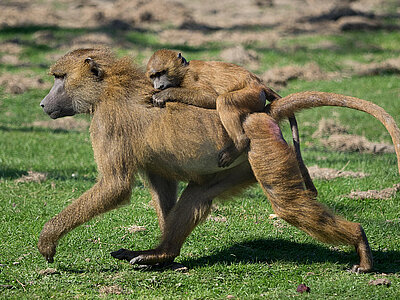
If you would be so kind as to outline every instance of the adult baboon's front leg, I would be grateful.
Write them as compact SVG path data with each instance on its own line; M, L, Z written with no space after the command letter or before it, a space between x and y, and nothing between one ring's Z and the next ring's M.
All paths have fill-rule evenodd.
M207 182L200 185L193 182L189 183L176 204L168 215L166 220L165 227L162 237L161 242L157 248L144 251L133 251L125 249L121 249L111 253L112 256L119 259L129 261L133 264L153 265L154 264L171 262L179 255L182 245L187 237L196 226L207 217L210 211L212 200L223 193L228 192L234 188L244 187L254 182L254 176L248 164L246 163L220 173Z
M109 180L102 178L89 190L82 195L71 204L45 224L41 232L38 243L38 247L39 251L49 262L53 262L53 258L55 254L58 240L64 235L76 227L90 220L95 216L112 209L120 204L129 200L131 193L131 187L130 182L118 182L115 179Z
M286 221L313 236L323 242L335 244L345 244L355 246L361 262L352 268L353 271L369 272L372 268L372 254L364 231L360 224L348 221L335 215L316 200L315 194L303 188L303 180L294 154L283 139L279 128L275 120L265 114L252 114L244 124L245 131L250 140L250 150L248 154L249 160L255 175L269 199L276 214Z

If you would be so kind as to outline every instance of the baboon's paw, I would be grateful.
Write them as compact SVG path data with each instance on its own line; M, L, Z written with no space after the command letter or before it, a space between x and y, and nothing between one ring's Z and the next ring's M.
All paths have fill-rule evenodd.
M240 154L240 153L236 148L235 146L231 145L221 150L218 155L218 167L227 167L233 163L238 157Z
M158 253L157 251L153 251L149 250L151 251L139 251L135 253L135 257L133 257L129 262L133 265L166 265L171 264L176 256L177 255L169 255L165 253Z
M173 255L162 252L158 250L134 251L129 250L125 249L121 249L111 253L111 255L115 258L128 261L133 265L146 265L167 264L171 264L177 255Z
M350 271L353 273L359 274L360 273L367 273L372 271L372 268L370 267L363 267L359 265L353 265L353 266Z
M130 261L136 256L135 251L133 251L121 248L122 249L116 250L118 251L111 252L111 256L120 260L125 260Z
M221 168L228 167L234 160L228 150L223 150L219 152L218 159L218 167L223 167Z

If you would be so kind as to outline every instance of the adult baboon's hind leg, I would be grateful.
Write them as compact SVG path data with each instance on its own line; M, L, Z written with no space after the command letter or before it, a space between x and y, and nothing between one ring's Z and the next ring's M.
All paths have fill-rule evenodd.
M250 140L250 150L248 154L250 163L256 178L267 195L275 212L283 219L323 242L335 244L343 244L354 245L359 256L360 260L359 264L354 266L352 270L356 272L369 272L372 268L372 254L364 231L360 224L347 221L335 215L315 200L315 196L303 187L302 178L294 153L284 140L277 124L272 118L264 114L251 114L244 124L244 130Z

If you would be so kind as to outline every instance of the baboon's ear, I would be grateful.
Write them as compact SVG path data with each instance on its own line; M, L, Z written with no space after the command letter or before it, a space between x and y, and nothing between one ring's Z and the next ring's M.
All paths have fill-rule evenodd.
M92 58L89 57L85 59L85 63L89 64L90 70L97 78L102 79L103 79L104 75L104 71L102 69Z
M185 58L183 57L181 53L178 53L178 59L180 59L182 64L186 66L187 65L189 64Z

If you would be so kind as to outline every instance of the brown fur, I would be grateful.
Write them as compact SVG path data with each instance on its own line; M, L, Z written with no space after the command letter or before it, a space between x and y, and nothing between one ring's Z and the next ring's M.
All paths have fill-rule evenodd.
M245 133L250 139L250 150L247 157L245 153L230 166L224 169L218 168L217 153L230 141L215 111L177 103L170 103L163 109L148 106L153 90L143 73L132 64L128 58L117 59L107 50L89 49L73 51L62 58L51 68L51 73L64 81L61 90L51 90L41 104L44 109L50 116L54 116L51 101L62 98L63 103L82 100L74 113L89 112L92 116L90 131L94 154L99 172L97 183L57 215L45 224L39 238L38 247L41 254L49 261L53 261L58 241L66 233L94 217L129 201L135 173L140 173L146 181L154 201L162 234L160 243L155 249L140 251L121 249L112 253L115 258L128 260L133 264L153 264L171 262L179 254L183 243L192 230L208 215L213 199L222 195L227 196L242 189L258 180L269 198L275 211L284 219L324 242L349 244L355 246L360 258L360 263L354 267L354 271L369 271L372 267L372 257L366 237L360 225L338 218L315 201L315 196L310 192L304 190L301 177L294 153L282 138L277 122L281 113L285 115L298 109L310 107L307 97L301 99L295 108L282 109L285 103L284 98L271 107L270 116L264 113L251 114L244 124ZM177 180L187 181L188 185L177 202Z
M276 214L288 222L325 243L354 245L360 256L360 263L352 268L356 271L360 270L364 271L372 269L372 254L365 234L360 224L350 222L336 216L315 200L315 196L309 191L303 189L301 173L296 163L295 155L280 136L279 129L272 118L264 114L255 114L245 122L244 127L246 133L250 139L251 143L248 157L255 175L269 199Z
M148 61L146 76L154 82L154 87L159 88L155 80L164 74L164 89L154 94L153 99L163 104L167 101L177 101L205 108L216 108L220 117L221 121L234 143L234 147L230 146L223 149L219 155L219 165L223 167L229 166L248 146L248 139L244 133L242 126L242 122L249 113L264 111L266 99L271 102L281 97L261 82L263 81L252 73L241 67L234 64L222 62L193 60L188 63L177 51L162 49L155 52ZM301 155L298 127L295 116L288 116L291 127L296 155L306 188L318 195Z

